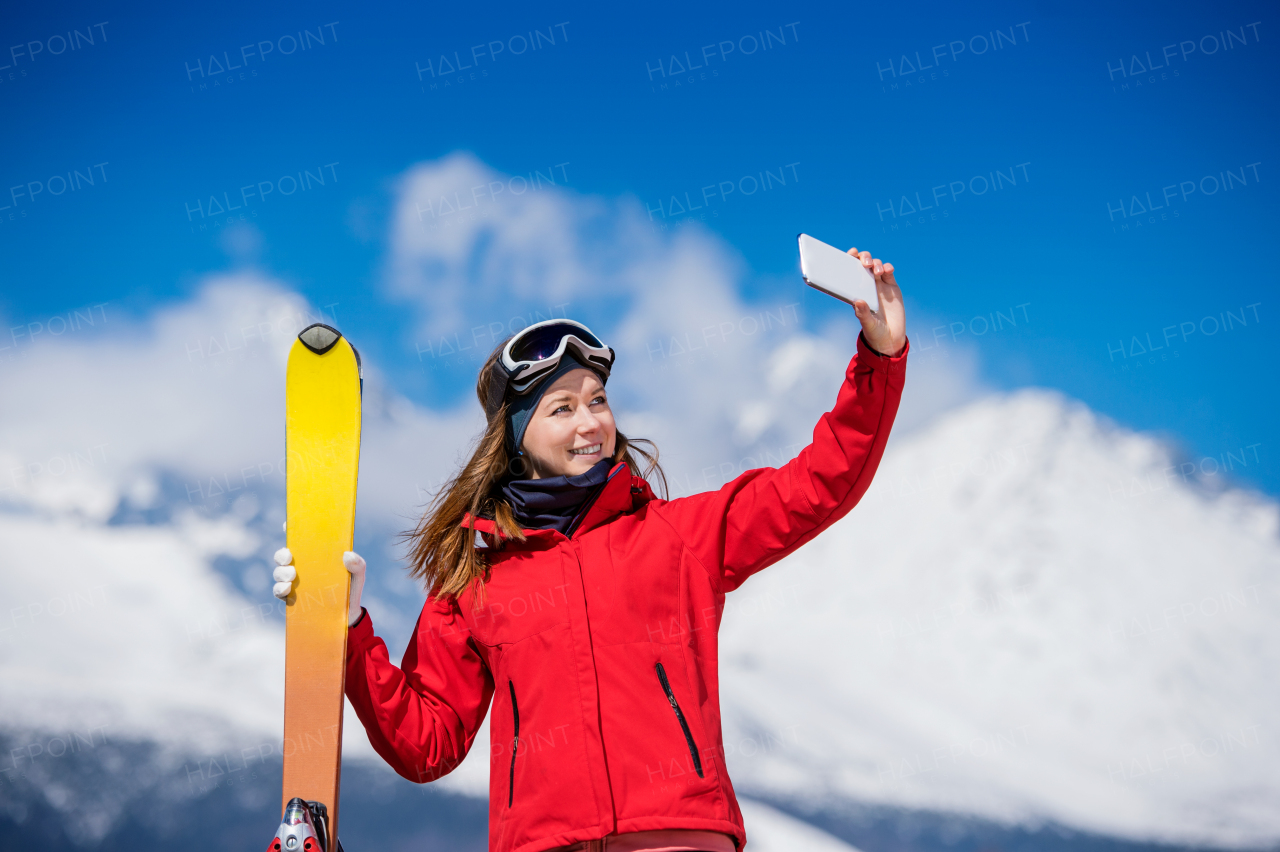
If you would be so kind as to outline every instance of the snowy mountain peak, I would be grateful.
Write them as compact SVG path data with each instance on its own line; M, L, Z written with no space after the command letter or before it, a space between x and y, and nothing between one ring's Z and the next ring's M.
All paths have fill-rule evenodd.
M758 576L731 597L722 633L727 740L773 735L780 745L769 753L729 761L746 789L783 797L822 795L986 815L1003 820L1048 819L1106 833L1184 841L1256 843L1280 837L1280 818L1263 806L1279 792L1272 767L1280 753L1263 732L1280 709L1280 692L1269 675L1280 662L1280 640L1273 626L1279 553L1276 503L1229 487L1210 464L1180 459L1158 440L1108 425L1085 407L1054 393L1032 390L982 400L947 414L925 429L892 442L870 491L852 513L801 551Z

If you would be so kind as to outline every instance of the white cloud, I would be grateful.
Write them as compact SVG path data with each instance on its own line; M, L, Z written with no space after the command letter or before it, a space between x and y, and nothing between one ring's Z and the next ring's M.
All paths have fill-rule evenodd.
M14 507L76 513L103 522L125 497L142 506L160 498L156 476L172 474L187 505L206 503L210 494L229 495L262 485L277 495L283 493L283 432L284 366L296 333L312 321L336 321L269 277L252 273L210 276L191 299L162 307L143 319L113 318L93 334L73 335L31 346L1 380L5 398L22 402L0 408L0 500ZM481 422L471 410L435 412L416 407L388 388L375 365L366 364L360 510L395 526L421 498L418 489L440 480L454 459L448 454L425 451L423 439L461 447Z
M797 274L791 287L768 301L748 302L740 295L747 271L741 258L725 242L698 226L661 234L650 229L638 200L584 197L561 187L531 185L517 195L507 179L467 154L455 154L441 161L420 165L405 175L394 217L389 291L417 311L416 345L435 353L469 343L482 358L499 340L531 321L560 311L590 324L620 355L610 386L623 431L657 439L675 481L685 492L719 485L755 461L797 452L820 414L830 406L856 342L857 322L848 306L807 290ZM954 358L913 364L903 409L903 424L911 426L978 393L975 362L965 349L956 346ZM801 303L806 304L810 330L801 325Z
M281 431L272 414L279 406L284 360L294 332L310 320L303 299L255 275L213 277L193 299L163 307L142 321L113 315L102 328L32 345L3 377L4 394L23 403L0 410L0 428L7 437L3 447L12 465L5 470L0 495L13 501L59 511L75 509L99 520L125 489L141 497L154 490L145 481L159 467L179 472L192 480L224 475L258 463L275 462L281 454ZM69 465L53 465L55 458L77 458Z

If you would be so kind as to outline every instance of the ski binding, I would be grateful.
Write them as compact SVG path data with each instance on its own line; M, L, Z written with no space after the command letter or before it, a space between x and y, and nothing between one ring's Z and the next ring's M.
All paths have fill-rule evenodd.
M322 802L306 801L296 796L287 803L282 821L266 852L327 852L328 824L327 808ZM343 852L342 844L338 839L335 852Z

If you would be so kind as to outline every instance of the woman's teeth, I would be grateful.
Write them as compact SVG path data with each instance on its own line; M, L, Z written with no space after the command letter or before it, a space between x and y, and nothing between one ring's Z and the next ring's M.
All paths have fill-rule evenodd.
M580 455L593 454L600 451L603 445L598 443L584 448L576 449L571 449L571 453Z

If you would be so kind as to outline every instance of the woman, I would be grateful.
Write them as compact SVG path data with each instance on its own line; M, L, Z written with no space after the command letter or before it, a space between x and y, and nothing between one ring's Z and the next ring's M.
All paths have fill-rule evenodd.
M850 248L875 275L881 311L854 303L863 330L833 410L822 417L807 448L782 468L750 470L718 490L671 501L657 499L644 475L660 474L653 456L642 475L633 444L618 430L604 389L615 353L577 322L552 321L528 327L494 351L480 372L477 391L489 422L470 461L439 495L413 534L412 568L430 592L400 667L394 666L359 601L365 565L354 552L344 558L353 575L346 692L378 753L402 776L421 783L439 778L462 762L491 704L490 849L500 852L555 850L703 850L733 852L746 842L743 820L724 763L718 694L717 633L726 593L808 541L847 513L867 489L883 451L903 387L907 346L902 298L891 265ZM287 549L277 554L276 595L287 598L294 575Z

